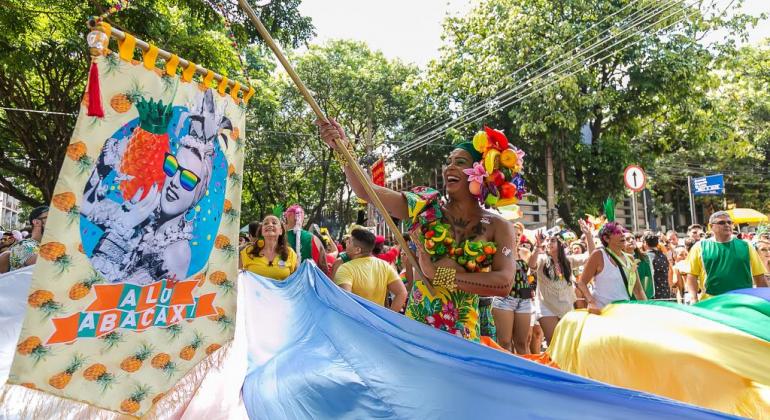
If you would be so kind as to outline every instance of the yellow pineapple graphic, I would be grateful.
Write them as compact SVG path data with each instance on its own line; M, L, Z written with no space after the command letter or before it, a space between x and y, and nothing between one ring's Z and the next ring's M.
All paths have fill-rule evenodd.
M139 410L141 403L147 396L150 391L149 387L141 385L137 385L135 389L129 397L121 402L121 406L120 407L121 411L131 414Z
M179 355L181 359L189 361L194 357L197 350L203 343L203 336L199 332L195 331L193 340L190 344L182 348Z
M151 346L150 346L145 343L143 343L139 348L133 355L126 358L121 362L120 367L123 370L130 373L134 372L138 370L142 367L144 361L147 360L152 353L153 350Z
M238 185L241 181L241 176L236 172L235 167L233 164L229 164L228 167L228 178L231 183L231 185Z
M158 353L151 359L151 363L152 367L160 370L170 377L176 372L177 368L175 363L170 359L170 355L166 353Z
M36 336L30 336L20 342L17 346L17 352L22 355L27 356L31 356L35 361L35 365L38 362L50 353L50 348L43 345L40 338Z
M65 370L50 377L48 381L49 385L57 389L64 389L69 383L74 373L81 368L85 360L81 355L74 355L69 364Z
M79 300L87 296L90 292L93 285L104 282L103 277L96 272L92 270L91 275L87 279L75 284L70 288L69 293L69 298L72 300Z
M115 375L108 372L106 366L100 363L97 363L90 366L85 370L83 374L84 378L88 381L94 381L102 386L103 391L107 389L111 385L115 382Z
M47 318L61 311L62 309L62 304L54 300L54 296L52 292L47 290L36 290L28 296L28 304L34 308L41 310Z
M116 346L121 343L125 341L122 333L118 331L112 331L98 338L103 340L105 345L104 349L100 352L104 353L109 351Z
M169 335L169 341L173 341L179 337L182 331L182 326L179 324L171 324L164 328L164 329Z
M227 278L227 274L222 271L214 271L209 277L209 281L215 285L220 287L225 293L228 293L234 289L234 283Z
M213 343L207 347L205 351L207 355L210 355L221 348L221 345L216 343Z
M228 237L220 234L215 239L215 248L221 250L225 255L229 259L233 258L237 253L237 248L233 245Z
M87 155L87 147L85 143L81 141L76 141L67 146L66 153L67 157L75 162L79 173L83 173L88 172L91 168L93 163L93 159ZM73 197L73 204L74 202L74 195Z
M226 314L224 309L220 307L216 307L217 314L209 316L208 318L213 321L218 323L222 331L231 329L234 325L232 318Z
M122 113L128 112L131 108L145 93L141 88L136 80L131 82L131 87L128 91L119 93L112 96L110 100L110 105L115 112Z
M239 220L239 212L233 208L232 203L229 199L225 199L224 202L223 211L224 217L229 224L238 220Z
M61 243L52 241L41 245L39 251L39 256L45 260L52 262L57 267L59 274L60 274L69 269L72 263L70 256L66 254L66 246Z
M52 197L52 203L53 207L61 211L67 215L68 224L76 220L80 216L80 212L79 207L75 205L76 200L75 198L75 194L71 192L66 192L57 194Z

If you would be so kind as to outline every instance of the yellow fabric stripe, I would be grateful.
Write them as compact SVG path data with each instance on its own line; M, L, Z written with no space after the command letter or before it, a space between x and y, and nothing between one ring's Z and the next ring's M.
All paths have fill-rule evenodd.
M176 71L179 63L179 57L175 54L173 54L168 60L165 67L166 73L166 74L170 76L174 76L176 75Z
M218 91L220 95L224 95L226 87L227 87L228 79L226 76L222 76L222 79L219 84L217 90Z
M159 49L154 45L150 45L150 49L146 52L143 53L143 64L146 69L151 70L155 68L156 63Z
M240 90L240 83L236 80L233 87L231 88L230 95L237 104L239 100L238 95L238 94Z
M255 93L255 89L251 86L250 85L248 93L245 95L243 99L245 104L248 104L248 102L254 94Z
M136 39L131 35L127 33L124 33L125 36L124 39L118 42L119 46L119 54L120 58L126 61L130 62L133 58L134 49L136 44Z
M201 84L204 89L207 89L211 87L211 83L213 80L214 76L214 72L210 70L207 70L207 73L203 80Z
M196 71L196 64L191 61L189 61L187 66L182 73L182 80L185 82L190 82Z
M648 392L690 403L756 419L770 412L770 368L770 343L759 338L719 323L671 308L643 305L618 304L608 306L601 315L593 315L584 310L569 312L559 323L548 351L551 358L564 370L615 385Z
M111 36L112 30L112 28L110 24L106 22L102 21L100 24L104 32L108 39L109 40Z

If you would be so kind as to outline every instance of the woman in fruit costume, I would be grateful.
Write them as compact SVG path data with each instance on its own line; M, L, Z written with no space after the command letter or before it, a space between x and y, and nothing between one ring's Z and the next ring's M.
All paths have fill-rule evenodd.
M512 225L496 213L483 208L480 203L490 207L515 203L524 192L520 172L524 153L511 147L502 132L486 128L474 137L474 141L458 144L448 156L443 171L447 200L441 201L438 191L423 186L403 193L379 186L373 186L375 193L392 216L406 221L411 235L417 246L418 258L425 280L415 279L406 313L408 317L475 342L481 338L478 308L479 296L507 296L511 289L515 271L513 251L514 233ZM341 138L343 144L350 145L343 130L335 121L319 124L323 140L335 150L335 138ZM370 201L368 196L351 168L342 162L347 179L358 197Z

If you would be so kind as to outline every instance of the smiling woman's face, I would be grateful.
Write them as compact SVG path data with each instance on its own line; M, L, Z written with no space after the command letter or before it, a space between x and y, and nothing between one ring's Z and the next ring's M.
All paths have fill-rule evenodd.
M264 237L277 237L281 235L283 231L282 226L280 220L276 216L268 215L263 220L261 225L262 235Z
M206 187L199 182L191 192L182 187L180 182L181 168L185 168L197 175L200 176L203 168L203 161L192 151L186 147L180 147L176 155L177 160L180 168L173 176L166 176L160 198L161 209L163 213L172 217L176 216L185 212L194 204L195 194L197 189Z
M443 168L442 174L447 193L452 193L464 191L468 191L468 176L462 171L473 167L473 161L470 153L462 149L454 149L449 155Z

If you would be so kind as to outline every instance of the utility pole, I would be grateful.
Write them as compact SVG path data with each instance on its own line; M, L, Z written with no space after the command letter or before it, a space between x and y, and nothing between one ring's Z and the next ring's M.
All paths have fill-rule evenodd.
M547 214L546 227L550 229L553 225L555 218L555 193L554 178L553 155L553 147L550 141L546 141L546 168L547 196L546 200L547 206Z
M691 216L691 224L697 224L696 212L695 208L694 197L692 191L692 177L688 175L687 179L688 185L688 191L690 208Z

